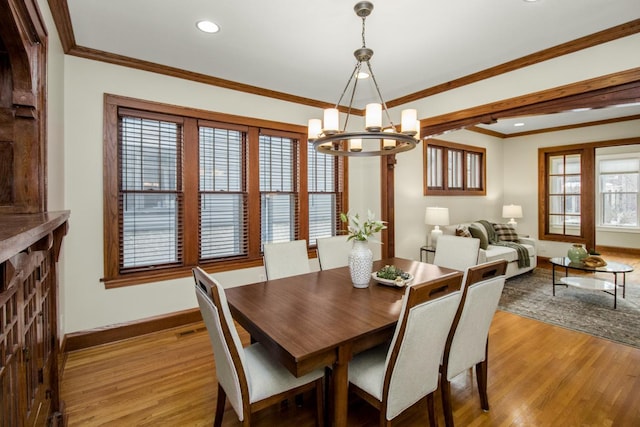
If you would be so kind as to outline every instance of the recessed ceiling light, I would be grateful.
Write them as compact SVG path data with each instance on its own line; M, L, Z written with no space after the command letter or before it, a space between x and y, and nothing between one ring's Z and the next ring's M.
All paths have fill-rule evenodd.
M203 21L198 21L196 24L197 28L204 32L209 33L216 33L221 29L218 25L211 21L205 20L201 20Z
M521 122L517 123L513 123L515 124L512 126L516 127L520 127L525 125L525 123Z

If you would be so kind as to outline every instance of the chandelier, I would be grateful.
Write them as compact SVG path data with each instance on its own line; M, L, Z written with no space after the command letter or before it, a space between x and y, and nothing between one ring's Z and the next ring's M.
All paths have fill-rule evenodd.
M389 155L413 149L419 141L419 123L416 110L412 109L403 110L401 114L401 130L399 131L391 118L372 69L370 60L373 55L373 50L366 47L365 36L365 21L373 9L373 3L366 1L360 1L354 7L355 14L362 18L362 47L353 51L357 62L337 103L334 108L325 109L323 119L310 119L308 123L308 138L318 152L339 156L376 156ZM346 132L359 78L366 72L362 69L364 63L378 97L380 103L371 103L366 105L365 114L365 130L354 132ZM343 129L339 128L339 105L351 87L350 98ZM363 149L363 140L375 140L373 145L367 145L368 149ZM383 112L389 124L383 128L382 119Z

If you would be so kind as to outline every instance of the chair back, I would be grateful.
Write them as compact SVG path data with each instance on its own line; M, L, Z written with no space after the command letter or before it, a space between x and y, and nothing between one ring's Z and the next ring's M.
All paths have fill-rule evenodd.
M244 368L245 364L243 347L232 318L224 290L220 284L199 267L193 269L196 295L202 316L208 332L213 349L217 379L219 384L224 390L233 408L241 421L244 417L243 406L243 395L248 403L249 389Z
M273 243L265 243L263 249L264 263L267 280L272 280L302 274L309 273L310 269L307 251L307 244L306 240L294 240L296 241Z
M317 251L320 269L324 270L347 266L349 262L348 259L349 254L352 248L352 242L347 240L347 236L339 235L340 236L335 236L317 239Z
M485 360L486 356L488 332L504 286L507 261L501 260L482 264L468 268L465 273L465 280L462 300L448 338L443 359L443 374L449 381L465 370Z
M437 245L434 257L433 264L443 267L455 269L460 271L464 271L469 267L477 264L479 252L480 239L457 236L444 235L438 238Z
M462 273L456 272L436 280L417 285L407 287L404 297L400 316L386 360L382 399L383 405L381 409L389 421L407 408L437 389L439 367L445 343L461 298Z

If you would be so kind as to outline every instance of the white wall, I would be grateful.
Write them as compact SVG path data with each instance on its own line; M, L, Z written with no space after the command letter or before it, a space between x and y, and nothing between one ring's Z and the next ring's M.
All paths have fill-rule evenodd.
M462 130L449 133L437 138L446 141L486 148L487 172L486 180L487 188L486 196L424 196L423 191L423 176L424 140L414 151L398 154L395 172L396 256L419 260L419 247L426 244L427 235L433 227L424 224L425 210L427 206L449 207L450 223L455 223L483 219L498 220L501 213L503 194L503 177L502 166L503 162L502 143L499 139L479 133Z
M521 204L523 208L523 218L518 220L518 231L537 237L538 207L538 148L543 147L558 146L636 137L640 137L640 120L554 132L507 139L504 143L504 197L505 203ZM597 243L603 245L636 248L640 248L640 235L636 233L616 233L617 237L612 240L600 234L596 236ZM545 257L564 256L568 250L569 244L565 242L540 241L538 254Z
M190 278L106 290L100 280L103 274L102 199L103 95L107 93L244 116L305 125L308 118L322 115L317 109L103 63L62 55L46 1L39 0L51 39L49 63L49 209L71 209L70 230L64 242L61 264L61 329L68 333L174 312L196 306ZM511 150L503 152L505 145L490 137L468 132L447 134L443 139L487 148L488 168L488 193L486 197L425 198L422 194L422 148L398 155L396 181L397 255L418 258L418 249L424 242L426 231L423 218L425 206L440 205L451 207L451 221L499 216L503 198L515 203L521 201L519 194L509 186L508 194L501 184L501 164L517 160L516 165L524 162L527 166L536 159ZM596 76L640 66L640 57L636 54L640 34L607 44L612 48L600 46L575 54L566 59L561 58L461 88L414 103L419 110L419 117L424 118ZM349 196L351 212L364 212L370 207L379 218L380 196L379 158L349 160ZM216 275L228 287L259 280L263 268L253 268ZM528 198L522 202L526 217L522 220L523 228L529 229L531 219L526 212L536 201ZM521 144L527 153L532 149ZM505 179L512 176L504 172Z

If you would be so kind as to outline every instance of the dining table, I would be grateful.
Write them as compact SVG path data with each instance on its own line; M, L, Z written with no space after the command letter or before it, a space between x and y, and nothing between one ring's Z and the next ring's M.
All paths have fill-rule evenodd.
M230 288L225 291L233 318L251 335L252 339L259 342L295 376L300 376L322 367L331 367L331 387L329 394L333 425L341 427L347 425L348 396L348 364L355 354L391 340L400 314L405 287L379 284L373 277L367 288L355 288L352 284L349 267L340 267ZM386 265L392 265L412 275L412 280L408 285L428 282L458 271L404 258L388 258L373 262L373 272L377 271Z

